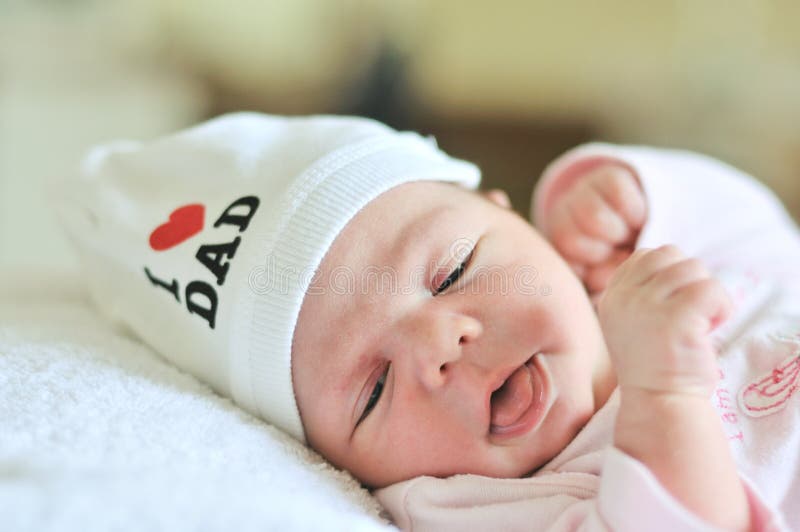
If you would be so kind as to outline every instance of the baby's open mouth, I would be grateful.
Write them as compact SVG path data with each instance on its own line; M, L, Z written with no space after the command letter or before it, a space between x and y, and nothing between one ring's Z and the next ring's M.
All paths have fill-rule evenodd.
M541 354L537 354L513 372L500 387L491 394L491 422L490 431L492 435L500 436L504 439L521 435L538 428L549 408L548 393L543 358Z

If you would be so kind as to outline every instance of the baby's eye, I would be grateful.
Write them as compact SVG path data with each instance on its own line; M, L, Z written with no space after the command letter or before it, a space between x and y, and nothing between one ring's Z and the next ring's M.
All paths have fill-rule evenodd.
M472 249L464 261L451 273L450 274L439 287L434 290L434 296L442 292L448 288L458 280L468 265L471 259L473 254L474 248Z
M356 424L357 426L370 413L377 403L381 396L389 370L389 366L388 363L385 369L376 382L364 410L361 415Z

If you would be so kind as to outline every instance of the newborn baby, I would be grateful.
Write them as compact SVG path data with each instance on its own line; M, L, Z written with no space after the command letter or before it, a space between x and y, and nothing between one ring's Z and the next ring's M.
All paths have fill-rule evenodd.
M717 161L685 152L594 144L574 149L549 166L534 193L533 225L512 211L502 191L476 192L477 168L442 154L433 141L362 119L339 117L290 118L242 114L225 117L149 145L120 144L98 149L88 158L63 215L82 254L94 300L114 319L235 402L304 442L372 488L400 526L415 529L709 529L779 529L800 522L792 501L798 495L796 365L800 350L797 268L800 264L798 230L773 195L753 179ZM147 188L156 182L166 187L161 194Z
M563 448L611 393L615 380L599 324L582 284L552 247L526 221L509 209L459 187L437 182L413 182L388 190L360 211L337 238L324 260L301 309L293 348L293 374L297 400L309 443L338 465L344 467L371 486L382 486L423 474L442 476L464 473L516 478L532 471ZM355 272L353 290L337 291L329 289L336 267ZM361 275L376 266L399 280L397 288L380 284L384 279Z

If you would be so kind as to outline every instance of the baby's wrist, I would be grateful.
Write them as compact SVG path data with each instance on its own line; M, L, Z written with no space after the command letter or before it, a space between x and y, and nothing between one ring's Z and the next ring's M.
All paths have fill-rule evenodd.
M649 400L657 400L671 403L683 399L695 398L707 401L710 397L715 386L714 381L704 376L691 374L668 377L656 375L646 376L636 368L630 368L630 371L620 371L617 367L617 380L621 394L634 398ZM618 365L625 361L615 360Z
M671 425L683 423L688 419L695 421L699 418L706 417L711 420L716 419L717 415L708 396L692 394L659 391L627 386L620 386L620 407L615 425L615 439L618 443L625 442L629 444L633 442L643 443L642 438L643 434L655 435L655 433L668 429Z
M749 520L746 497L741 484L722 424L710 398L689 394L655 392L633 388L625 390L620 389L620 407L614 429L614 446L649 469L663 487L688 510L711 524L727 529L745 529Z
M618 419L618 424L635 426L648 425L659 420L674 419L684 416L695 416L704 411L714 411L708 395L704 395L697 393L655 390L633 386L623 385L620 388L620 411Z
M672 409L703 404L710 404L710 395L702 386L667 388L655 388L619 383L621 401L633 405L645 404L659 408Z

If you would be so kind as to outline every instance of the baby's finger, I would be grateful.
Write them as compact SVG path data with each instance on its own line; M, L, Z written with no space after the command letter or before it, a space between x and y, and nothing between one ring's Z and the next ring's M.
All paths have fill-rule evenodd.
M598 190L587 184L572 195L567 203L569 211L576 225L587 235L594 238L616 244L624 241L629 237L630 231L627 223L605 200Z
M676 303L682 306L691 308L705 317L702 327L705 329L698 332L706 333L710 332L729 318L733 310L733 302L723 285L716 279L711 277L690 283L677 290L672 296Z
M659 271L652 277L652 281L655 285L656 296L662 299L668 297L674 292L683 287L696 281L707 279L711 276L707 268L699 259L693 258L689 258L677 262Z
M617 248L613 250L610 256L606 261L588 268L583 279L590 293L594 293L604 290L608 285L611 278L616 270L631 254L630 250Z
M720 290L720 305L716 313L713 314L711 319L709 332L715 329L730 318L734 311L735 306L734 305L733 300L728 292L721 283L717 282Z
M550 238L553 244L569 263L595 264L604 261L611 253L612 247L610 243L587 236L575 223L565 205L561 205L560 208L554 209Z
M592 175L588 176L587 182L598 191L598 192L613 209L618 212L631 228L639 229L645 224L647 207L645 197L637 178L630 169L617 165L607 165L594 170Z
M640 285L646 283L659 271L685 258L682 252L675 245L667 244L654 249L637 249L630 257L620 268L620 274L626 281L636 285Z

